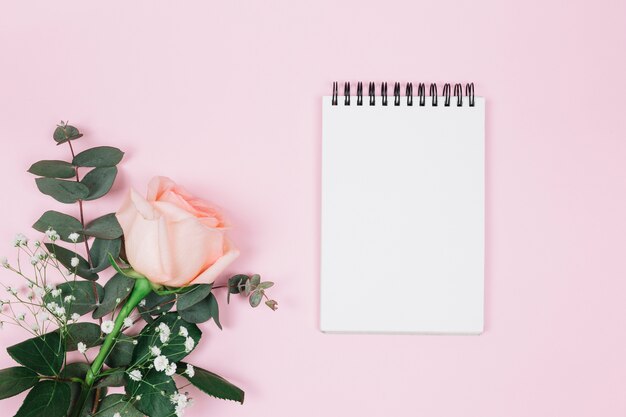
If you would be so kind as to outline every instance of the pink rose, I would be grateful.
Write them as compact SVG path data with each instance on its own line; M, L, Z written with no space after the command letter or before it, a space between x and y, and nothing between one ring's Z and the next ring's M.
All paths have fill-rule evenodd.
M132 268L155 283L172 287L181 287L193 284L212 283L223 270L238 256L239 252L225 236L226 224L218 211L203 201L194 197L166 177L155 177L150 181L146 200L131 188L128 197L116 215L124 233L126 256Z

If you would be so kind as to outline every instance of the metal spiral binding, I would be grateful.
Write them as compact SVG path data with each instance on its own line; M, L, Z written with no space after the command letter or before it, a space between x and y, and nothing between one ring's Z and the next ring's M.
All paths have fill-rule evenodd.
M436 107L438 104L438 100L437 85L435 84L430 84L430 91L429 93L432 98L432 106Z
M452 96L456 97L457 105L459 107L463 106L463 87L461 83L456 83L452 94L451 84L445 82L442 93L445 107L449 107ZM465 86L465 96L470 107L475 107L475 92L474 83L467 83ZM417 90L418 106L422 107L426 105L426 83L418 83ZM429 86L429 95L431 98L431 106L438 107L438 85L432 82ZM369 81L368 88L369 105L373 107L376 103L376 83ZM401 82L395 82L393 88L394 102L394 106L401 106ZM383 81L380 85L380 94L383 107L388 105L388 83ZM413 83L407 83L405 88L406 106L413 106ZM344 82L344 106L350 106L351 102L351 86L350 82ZM356 105L363 106L363 82L357 82ZM333 82L333 88L331 104L334 106L338 105L338 101L339 91L338 82Z
M447 84L444 84L443 92L444 100L444 106L448 107L450 104L450 98L451 88L449 83L445 83Z
M387 96L388 87L386 82L383 82L381 85L381 90L382 104L383 106L387 106L388 103Z
M419 83L417 91L417 94L419 98L419 106L424 106L426 101L425 84L423 83Z
M406 88L405 95L407 98L407 106L412 106L413 104L413 84L411 83L407 83Z

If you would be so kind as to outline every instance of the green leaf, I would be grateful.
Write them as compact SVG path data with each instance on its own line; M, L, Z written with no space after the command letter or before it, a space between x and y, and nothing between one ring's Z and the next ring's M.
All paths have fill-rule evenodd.
M263 296L263 290L255 290L250 297L249 302L252 307L256 307L261 303Z
M128 297L134 286L135 280L128 278L118 272L108 280L104 287L104 296L98 307L97 307L92 316L95 320L101 318L110 313L124 300Z
M256 274L255 274L251 277L250 281L253 288L256 288L260 283L260 275Z
M108 366L114 368L127 366L131 363L133 356L133 351L135 347L133 343L133 338L123 333L120 333L111 351L105 361Z
M70 388L66 383L53 381L39 381L26 397L23 404L18 411L15 417L65 417L70 404Z
M65 161L57 160L44 160L34 163L27 171L35 175L50 178L71 178L75 176L76 172L75 168L72 164Z
M115 239L120 237L123 235L123 231L114 213L110 213L100 217L90 222L85 228L85 235L91 236L102 239Z
M98 276L96 273L92 272L88 263L82 256L72 251L58 245L49 243L44 243L49 252L55 255L57 260L70 271L76 271L76 274L81 277L90 280L97 280ZM77 267L71 267L71 260L73 257L77 257L79 261Z
M211 312L209 309L210 303L207 297L198 303L195 304L189 308L184 310L178 310L179 315L180 313L181 318L188 322L193 323L202 323L208 321L211 317Z
M84 200L94 200L103 196L111 189L117 174L117 167L102 167L100 168L95 168L85 175L85 176L81 181L89 190L89 194Z
M73 281L62 283L56 287L62 291L58 297L54 297L51 293L47 293L44 297L44 303L54 302L65 308L67 318L75 313L83 315L96 309L96 304L103 298L104 290L102 286L95 282L82 281ZM65 297L72 295L74 300L65 301Z
M190 323L203 323L213 318L217 326L221 329L223 329L219 321L219 309L217 300L213 294L209 292L209 295L204 299L183 310L182 311L178 305L178 313L180 314L181 318Z
M160 315L165 312L171 310L174 305L175 298L175 294L159 295L154 292L151 292L145 299L145 305L137 308L141 315L144 320L149 323L153 322L151 316Z
M95 386L96 388L101 387L119 387L125 385L125 380L124 376L127 368L120 368L112 371L110 370L106 372L112 372L99 379Z
M121 238L113 239L105 239L95 238L90 249L90 254L93 265L91 272L98 273L106 269L111 266L108 257L110 253L115 259L119 256L121 248Z
M259 289L266 289L271 288L274 284L274 283L270 281L265 281L267 282L262 282L256 287Z
M176 414L174 405L170 400L170 396L177 392L176 385L172 378L168 376L163 372L158 372L153 369L147 372L140 381L135 381L127 377L126 394L133 398L140 396L140 400L134 402L134 406L141 412L151 417L170 417Z
M75 378L79 378L84 380L89 369L90 369L90 365L84 362L75 362L73 363L69 363L65 365L61 372L60 377L66 379ZM77 399L80 394L81 390L81 384L77 382L69 382L70 392L70 404L73 405ZM93 403L93 399L91 395L88 402Z
M278 307L277 308L278 304L277 301L273 300L269 300L265 302L266 305L273 310L276 311Z
M62 367L65 353L65 348L58 333L52 332L44 335L29 339L15 345L8 347L7 351L14 360L28 368L42 375L49 376L59 375L58 374Z
M178 310L182 310L187 309L198 303L207 297L211 292L212 288L212 284L201 284L199 285L194 285L189 288L189 290L183 293L178 296L177 305Z
M101 146L86 150L76 155L73 160L72 164L81 167L113 167L120 162L124 154L122 151L116 148L108 146Z
M83 136L76 127L62 123L62 124L58 125L53 134L53 138L57 143L59 145L68 141L77 139Z
M164 355L171 361L177 362L187 356L190 352L186 352L185 345L185 337L179 334L181 326L187 328L188 336L195 341L194 349L197 345L201 337L201 332L197 325L185 321L176 313L168 313L159 317L151 324L146 326L141 332L138 337L138 342L133 353L133 359L132 363L135 365L141 364L151 357L150 350L151 346L158 346L161 350L161 354ZM170 329L170 336L169 341L165 345L160 341L158 327L162 323L166 324Z
M215 323L221 331L222 330L222 326L219 319L219 308L217 298L211 293L208 298L209 302L209 309L211 313L211 317L215 322Z
M74 323L67 325L67 332L65 336L66 346L66 351L73 351L77 350L77 344L82 341L88 348L97 346L103 343L103 338L101 337L100 326L94 323L84 322L79 323Z
M143 417L143 414L138 411L130 402L128 402L123 394L111 394L104 398L100 404L97 416L100 417L114 417L116 414L122 417Z
M69 235L75 232L79 234L78 242L83 242L84 238L82 234L82 224L75 218L66 214L51 210L46 212L31 226L36 230L45 233L50 228L54 229L60 236L61 240L67 242L71 242Z
M0 370L0 400L8 398L18 394L32 387L37 383L39 379L36 373L29 369L21 366L16 366Z
M79 378L84 380L89 369L90 365L84 362L68 363L63 369L61 373L61 377L66 379L73 378ZM73 408L81 392L81 384L77 382L69 382L68 384L70 388L70 404ZM82 417L88 417L94 401L95 395L95 391L91 391L88 395L87 400L80 415ZM107 395L104 391L103 395Z
M79 200L85 199L89 194L89 190L85 185L75 181L71 181L52 178L36 178L35 180L38 188L42 193L50 196L60 202L68 204L74 203Z
M229 303L231 294L239 294L241 291L239 287L251 278L247 275L243 274L239 274L232 277L228 280L228 289L227 302Z
M194 366L195 373L193 377L190 377L184 373L187 363L181 362L177 368L177 372L202 391L207 394L217 398L235 401L243 404L244 400L244 391L239 388L220 376L204 369Z

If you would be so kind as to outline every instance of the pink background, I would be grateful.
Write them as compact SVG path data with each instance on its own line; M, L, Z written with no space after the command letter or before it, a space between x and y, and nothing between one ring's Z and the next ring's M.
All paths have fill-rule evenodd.
M0 8L0 47L2 62L0 93L2 219L0 232L7 255L14 232L26 231L45 209L69 209L39 194L26 168L37 159L67 156L68 148L54 146L50 135L57 121L68 118L86 133L77 148L108 144L127 151L118 184L105 206L86 205L88 218L115 208L130 184L143 192L151 175L164 174L226 208L235 229L232 235L244 253L228 272L258 272L279 285L271 293L280 301L280 311L252 310L242 299L222 308L224 332L205 324L205 339L191 361L220 373L247 390L244 406L199 396L187 416L333 416L346 415L443 416L624 416L626 412L626 263L626 175L626 3L618 1L389 1L385 2L320 0L305 3L291 0L221 2L148 0L102 4L80 1L5 2ZM332 80L455 82L475 81L478 94L487 97L487 197L486 332L478 337L327 335L318 332L320 96L330 93ZM27 335L5 329L0 335L0 366L12 365L3 348ZM22 397L1 403L7 416L16 410ZM374 200L371 210L382 210Z

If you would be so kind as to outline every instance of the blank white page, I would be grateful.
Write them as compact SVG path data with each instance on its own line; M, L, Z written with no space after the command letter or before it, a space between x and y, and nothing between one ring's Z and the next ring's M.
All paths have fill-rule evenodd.
M331 97L323 97L321 285L321 330L325 332L368 332L451 334L480 334L483 330L484 263L484 98L476 97L475 106L470 107L466 96L461 107L452 99L449 107L443 106L444 98L438 97L439 106L432 107L428 96L424 107L418 105L418 98L409 107L404 98L398 107L390 99L388 106L382 106L380 96L371 107L366 96L362 106L357 106L355 96L350 106L345 106L341 96L337 106L331 104Z

